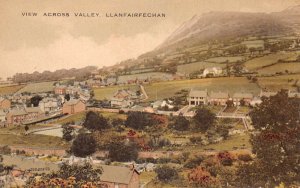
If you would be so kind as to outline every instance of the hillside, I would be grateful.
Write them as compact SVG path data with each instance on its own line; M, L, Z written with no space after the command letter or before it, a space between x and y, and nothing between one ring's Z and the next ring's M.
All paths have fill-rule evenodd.
M281 34L287 32L287 28L284 23L279 20L274 18L272 15L263 13L254 13L232 12L211 12L200 16L195 16L191 19L185 23L166 39L157 49L161 49L174 46L191 45L190 43L196 44L200 42L209 40L230 39L245 36L255 36L276 35Z

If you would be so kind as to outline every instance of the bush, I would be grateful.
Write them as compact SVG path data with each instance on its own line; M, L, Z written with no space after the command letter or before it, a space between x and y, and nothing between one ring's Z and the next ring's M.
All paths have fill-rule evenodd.
M7 146L0 147L0 154L9 155L11 154L11 148L10 147L6 145Z
M73 154L77 157L84 157L88 156L92 154L96 151L96 142L92 135L90 134L79 134L73 142L73 143L70 150L72 154Z
M200 136L196 136L198 137L192 137L190 138L190 142L193 144L200 144L202 141L202 137Z
M231 166L233 163L233 157L229 152L225 151L226 152L222 152L218 153L217 157L221 164L225 166Z
M166 183L176 179L178 178L178 174L176 170L175 169L168 166L161 166L157 168L156 167L155 171L157 174L157 176L158 180L159 180Z
M241 161L245 162L249 162L253 160L251 156L252 155L246 154L240 154L239 156L238 154L238 159Z
M184 165L185 168L189 168L190 169L195 168L201 164L204 159L204 157L202 156L196 156L195 158L191 159L186 163Z
M110 144L108 148L109 150L109 158L113 161L127 162L128 161L136 160L138 156L138 149L135 143L130 143L126 144L121 142L114 142Z
M169 158L158 158L157 163L164 164L171 162L171 159Z

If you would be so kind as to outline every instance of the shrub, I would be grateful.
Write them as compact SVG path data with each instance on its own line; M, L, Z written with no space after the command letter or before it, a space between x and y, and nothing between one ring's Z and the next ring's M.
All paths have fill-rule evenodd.
M161 166L157 168L156 167L155 171L157 174L158 181L159 180L163 182L169 182L178 178L178 174L176 170L175 169L168 166Z
M226 152L222 152L218 153L217 157L220 163L225 166L231 166L233 163L233 157L229 152L225 151Z
M192 137L190 138L190 142L194 144L200 144L202 141L202 137L200 136L196 136L198 137Z
M240 154L239 156L238 154L238 159L241 161L245 162L249 162L253 160L251 156L252 155L246 154Z

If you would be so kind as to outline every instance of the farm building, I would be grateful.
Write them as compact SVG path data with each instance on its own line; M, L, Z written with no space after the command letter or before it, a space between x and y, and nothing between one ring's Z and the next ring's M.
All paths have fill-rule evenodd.
M128 89L120 89L122 90L118 90L113 96L110 101L111 101L111 106L114 107L128 107L133 105L134 103L134 101L138 100L139 97L138 97L136 93Z
M188 101L190 106L194 106L201 105L201 104L206 105L208 102L208 94L207 90L194 90L192 89L189 94L188 97Z
M223 72L221 67L210 67L212 68L208 68L204 69L202 76L205 77L209 75L216 76L220 76L222 73Z

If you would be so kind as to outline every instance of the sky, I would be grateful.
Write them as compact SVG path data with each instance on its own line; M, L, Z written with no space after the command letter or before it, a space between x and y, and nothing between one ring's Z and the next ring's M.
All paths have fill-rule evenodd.
M185 21L196 15L211 11L273 12L281 11L289 7L300 4L300 0L187 0L42 0L0 0L0 77L5 78L16 73L32 72L37 71L42 72L46 70L52 71L64 68L68 69L73 68L78 68L92 65L100 67L109 66L124 60L137 57L143 53L150 51L160 44ZM164 13L166 17L150 17L130 18L106 17L105 15L116 13ZM73 13L99 13L100 17L75 17ZM47 16L43 16L44 13L69 13L70 17ZM25 13L34 12L39 16L22 16Z

